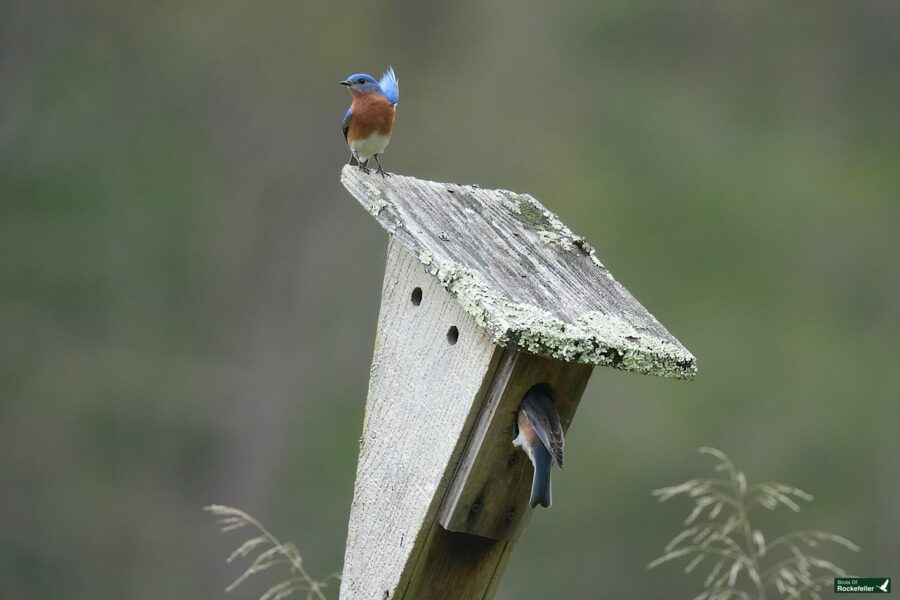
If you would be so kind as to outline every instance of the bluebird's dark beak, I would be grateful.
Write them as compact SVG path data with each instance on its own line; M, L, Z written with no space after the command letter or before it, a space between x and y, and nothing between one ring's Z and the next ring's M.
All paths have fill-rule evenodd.
M344 81L337 82L341 85L348 86L348 87L353 85L353 83L352 82L348 80L344 80Z

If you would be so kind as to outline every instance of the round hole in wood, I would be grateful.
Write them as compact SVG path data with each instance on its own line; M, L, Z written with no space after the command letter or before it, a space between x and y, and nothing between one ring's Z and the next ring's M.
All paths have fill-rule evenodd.
M447 339L449 344L452 345L456 344L458 340L459 334L458 328L455 326L451 326L447 333Z
M416 287L412 292L411 297L411 301L413 305L418 306L421 304L423 295L422 289L420 287Z

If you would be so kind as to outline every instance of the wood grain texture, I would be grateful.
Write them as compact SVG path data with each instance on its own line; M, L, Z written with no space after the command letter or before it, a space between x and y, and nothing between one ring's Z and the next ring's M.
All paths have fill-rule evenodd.
M548 383L552 389L563 429L567 431L594 366L575 363L567 363L514 351L507 351L502 358L439 513L439 521L448 530L473 534L499 540L517 541L534 511L529 505L533 467L524 452L512 445L515 429L515 415L526 392L536 383ZM553 480L565 474L554 467Z
M391 599L400 597L422 555L435 522L438 509L502 353L485 333L408 251L392 241L389 248L377 334L346 547L340 599L381 599L386 591ZM451 345L446 334L452 325L458 329L458 340ZM416 286L423 292L419 306L413 304L412 295Z
M358 168L346 166L341 181L351 193L428 271L498 344L565 361L611 366L636 372L690 379L696 372L696 359L612 276L583 237L576 235L533 197L504 190L486 190L473 186L433 182L397 175L385 178L363 174Z
M407 600L488 600L492 598L501 578L512 549L511 543L468 534L448 531L435 522L432 527L426 544L403 596Z

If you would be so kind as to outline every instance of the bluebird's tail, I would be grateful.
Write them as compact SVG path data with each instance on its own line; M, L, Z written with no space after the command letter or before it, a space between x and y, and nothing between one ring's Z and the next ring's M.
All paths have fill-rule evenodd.
M538 504L548 508L552 505L550 476L552 461L551 453L541 444L537 444L534 450L534 471L530 505L533 509Z

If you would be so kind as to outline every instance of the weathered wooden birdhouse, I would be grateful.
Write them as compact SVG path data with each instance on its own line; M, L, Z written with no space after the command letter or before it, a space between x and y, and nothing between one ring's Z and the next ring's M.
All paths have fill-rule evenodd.
M344 600L492 599L513 547L529 521L532 464L513 444L515 414L526 391L539 382L551 386L564 430L568 428L594 366L601 365L645 374L690 379L696 372L695 358L610 274L586 242L531 196L465 185L438 183L396 175L386 178L367 175L347 165L342 172L343 185L390 234L390 239L346 549L340 596Z

